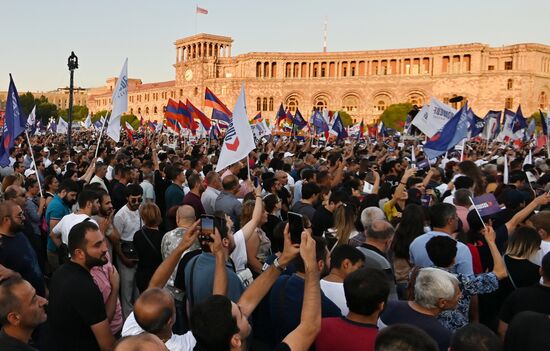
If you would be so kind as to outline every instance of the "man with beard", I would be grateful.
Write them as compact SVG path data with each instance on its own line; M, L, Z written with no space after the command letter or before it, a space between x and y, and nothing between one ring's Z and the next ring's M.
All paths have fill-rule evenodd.
M93 267L102 266L108 262L107 254L108 250L105 237L99 230L98 226L90 221L84 221L73 226L69 233L68 244L71 260L59 268L52 277L50 284L50 296L44 350L112 350L114 343L114 339L110 329L101 292L95 283L90 272ZM109 274L113 287L111 294L115 300L119 290L119 277L114 267Z
M79 210L75 213L68 214L61 219L51 231L50 236L54 243L59 246L61 241L63 244L68 245L68 239L69 233L73 226L76 224L86 220L90 221L97 225L97 222L91 218L92 215L96 215L99 211L100 204L99 203L99 197L96 191L85 188L78 196L78 200ZM100 228L101 232L104 233L104 228Z
M39 296L45 296L45 285L43 275L38 263L36 254L26 236L22 233L24 217L23 211L19 205L13 201L9 200L0 203L0 265L18 273L33 286Z
M72 205L76 202L78 187L76 182L66 179L59 186L58 192L50 202L46 210L45 216L50 232L64 216L70 214ZM58 254L59 246L55 244L51 237L48 237L47 248L47 255L51 270L54 271L59 267L59 258Z
M120 244L120 235L116 228L113 226L114 209L110 195L99 187L94 190L96 190L99 198L99 212L95 215L92 216L92 219L96 221L100 227L100 229L106 237L108 241L109 252L111 257L113 256L113 247L118 247Z
M3 326L0 332L0 349L4 351L11 351L15 350L24 351L34 351L36 349L28 345L32 333L39 325L45 322L47 318L45 308L47 301L46 299L37 295L36 291L28 281L24 280L20 275L16 275L7 279L0 281L0 322Z
M142 202L143 189L137 184L129 184L125 189L126 204L115 214L113 222L114 226L120 234L120 251L117 247L117 254L120 259L118 267L121 277L121 300L123 312L125 317L129 315L132 310L133 303L138 294L135 278L136 272L136 264L137 254L133 257L130 255L136 252L133 243L134 234L141 228L142 221L139 212L139 207Z

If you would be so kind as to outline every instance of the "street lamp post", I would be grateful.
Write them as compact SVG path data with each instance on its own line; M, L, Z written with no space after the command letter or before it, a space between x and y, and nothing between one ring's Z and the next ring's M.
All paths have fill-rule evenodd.
M74 87L73 82L74 74L74 70L78 68L78 57L72 52L68 59L68 66L70 73L69 101L68 118L69 119L68 124L68 132L67 141L69 152L69 156L70 158L71 150L72 125L73 100L73 93Z

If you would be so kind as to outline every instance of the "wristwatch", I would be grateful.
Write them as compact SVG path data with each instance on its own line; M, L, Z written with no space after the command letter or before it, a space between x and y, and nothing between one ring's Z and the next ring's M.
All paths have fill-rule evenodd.
M279 262L279 258L277 258L279 257L275 258L275 260L274 260L272 265L278 270L282 273L285 269L286 271L286 267L283 267Z

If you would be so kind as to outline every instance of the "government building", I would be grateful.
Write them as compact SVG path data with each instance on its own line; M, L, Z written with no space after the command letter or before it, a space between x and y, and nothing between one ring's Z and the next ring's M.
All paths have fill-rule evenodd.
M477 115L484 116L488 110L516 109L520 103L526 116L540 109L547 109L550 92L550 46L530 43L496 47L478 43L403 49L338 52L294 53L272 52L253 52L232 56L233 38L203 33L177 40L175 45L175 80L165 82L145 83L138 79L129 79L129 113L151 119L161 120L168 99L183 100L188 99L210 116L211 109L204 107L204 92L207 86L232 110L243 83L246 91L247 112L250 118L260 111L264 118L273 119L281 101L293 114L298 108L307 120L314 108L347 111L357 123L363 118L367 124L375 120L390 104L406 102L422 106L433 96L446 103L454 96L464 96ZM92 112L111 109L111 94L117 78L110 78L104 87L89 89L87 93L87 105Z

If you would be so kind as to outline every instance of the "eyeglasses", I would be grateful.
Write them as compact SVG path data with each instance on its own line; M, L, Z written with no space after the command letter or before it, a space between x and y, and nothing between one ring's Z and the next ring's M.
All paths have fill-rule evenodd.
M130 198L129 202L133 203L137 203L142 202L142 197L137 197L139 198Z
M20 218L24 218L24 212L22 211L20 212L19 213L15 215L15 217Z

